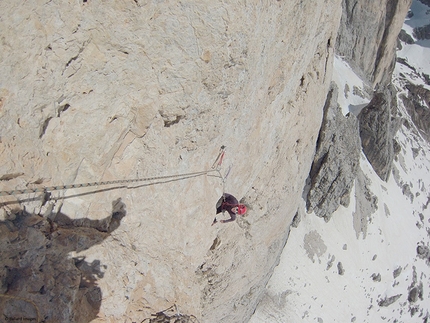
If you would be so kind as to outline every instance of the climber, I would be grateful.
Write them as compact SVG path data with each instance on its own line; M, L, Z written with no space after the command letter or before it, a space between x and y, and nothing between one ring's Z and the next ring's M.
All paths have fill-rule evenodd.
M246 213L247 209L245 205L239 203L237 199L232 195L227 193L224 193L223 195L218 201L216 205L217 210L216 208L217 213L215 214L224 213L226 210L229 214L231 219L225 220L220 220L221 223L225 223L233 221L236 219L236 215L242 215ZM213 225L218 222L215 216L213 223L211 224Z

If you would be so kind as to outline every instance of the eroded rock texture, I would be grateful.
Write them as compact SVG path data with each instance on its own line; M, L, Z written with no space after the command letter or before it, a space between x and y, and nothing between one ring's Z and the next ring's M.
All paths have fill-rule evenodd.
M394 137L400 125L400 119L396 118L397 110L397 104L396 91L394 87L390 85L384 92L379 92L375 93L371 101L367 106L363 108L358 117L360 125L360 136L364 153L371 164L373 168L380 178L386 181L390 174L392 167L392 162L394 158Z
M420 27L418 27L414 28L413 33L416 39L421 40L430 39L430 24Z
M41 314L55 308L71 321L82 322L94 318L80 304L90 299L95 303L96 322L137 322L176 303L183 312L198 317L201 322L245 322L253 312L287 239L289 226L298 209L305 180L308 175L322 117L322 108L330 82L335 39L341 15L340 0L248 2L203 1L165 2L100 0L76 1L37 1L21 2L6 0L0 2L0 153L0 190L8 190L209 171L221 145L228 146L222 172L233 165L224 189L249 205L248 215L230 224L211 226L216 202L224 191L220 179L214 176L185 177L126 186L116 185L1 197L3 220L8 221L9 207L75 230L98 221L96 232L109 231L112 202L121 199L127 212L117 228L98 243L79 251L68 249L72 258L85 259L89 267L96 259L104 274L96 282L101 294L85 298L77 291L68 298L66 308L54 283L39 282L34 295L10 283L4 292L7 296L28 298L37 303ZM65 267L54 267L55 275L61 276L68 269L77 275L69 285L72 289L79 285L79 264L70 260ZM25 281L12 269L9 280L21 287ZM19 250L32 249L23 239ZM52 302L48 302L41 295L53 295ZM45 235L37 233L43 247ZM17 310L30 305L18 302ZM24 258L19 253L16 262Z
M359 164L360 148L360 142L358 124L357 118L352 113L345 117L342 113L340 108L337 102L338 90L336 85L332 84L331 88L328 94L324 108L324 117L317 143L316 151L310 174L310 186L307 195L307 207L309 211L314 211L316 215L323 217L328 221L335 210L341 205L345 206L349 204L349 194L354 182L357 172Z
M63 214L63 220L69 220L69 225L59 225L55 222L37 215L32 215L22 211L9 214L10 219L0 222L0 257L2 264L0 271L0 304L2 320L11 321L58 322L87 322L96 318L100 310L102 299L102 292L97 283L98 279L103 278L107 266L101 264L99 258L88 259L84 256L70 255L81 252L103 242L114 230L118 228L121 220L125 215L125 209L123 213L116 213L104 220L87 222L85 226L80 225ZM100 230L103 221L111 223L106 230Z
M415 85L405 80L406 83L405 87L408 91L406 95L401 93L400 97L410 117L412 122L415 124L416 128L424 138L428 141L430 141L430 91L423 86Z

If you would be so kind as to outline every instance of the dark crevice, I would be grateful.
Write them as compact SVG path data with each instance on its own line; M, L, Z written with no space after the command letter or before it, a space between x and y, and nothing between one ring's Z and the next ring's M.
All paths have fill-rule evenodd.
M8 181L18 177L24 175L24 173L11 173L3 175L0 177L0 181Z
M174 118L176 119L170 120L164 120L164 127L169 127L175 124L179 123L179 121L183 119L185 116L178 115Z
M300 87L303 87L305 78L304 75L303 75L300 80Z
M52 119L52 117L48 117L43 123L42 127L41 127L39 135L39 139L41 139L44 135L51 119Z
M85 41L82 45L82 47L81 47L76 55L70 58L68 62L66 63L65 68L63 72L75 61L77 60L80 55L84 50L86 46L89 42L90 41Z
M70 104L63 104L65 105L60 106L57 111L57 117L60 117L61 113L65 112L70 106Z

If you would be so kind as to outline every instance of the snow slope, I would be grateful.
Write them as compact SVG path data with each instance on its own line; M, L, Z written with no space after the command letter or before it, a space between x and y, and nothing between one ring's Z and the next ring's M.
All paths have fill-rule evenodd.
M250 323L270 322L430 322L430 254L429 250L430 232L430 147L414 127L402 126L395 137L402 148L394 163L394 171L387 182L382 181L375 173L363 154L360 161L361 170L351 195L349 207L339 207L328 223L311 213L302 212L302 218L297 228L292 229L278 266L268 284L265 296L251 319ZM353 88L364 93L364 84L340 58L336 58L334 80L339 86L339 102L345 114L350 111L356 113L369 100L363 95L352 94ZM407 55L407 61L415 70L398 63L392 81L400 89L403 84L402 79L406 77L417 84L425 85L421 73L429 73L429 55L425 54L430 48L418 45L404 45L398 56ZM426 11L422 9L422 4L415 1L412 10L421 10L416 18L423 19ZM398 99L400 112L407 119L407 114L402 102ZM416 23L406 20L404 29L408 31Z
M344 115L351 112L357 116L361 109L369 103L370 99L364 90L365 88L365 83L360 78L341 57L336 56L334 60L333 76L333 80L337 85L339 89L339 93L338 102L342 109Z

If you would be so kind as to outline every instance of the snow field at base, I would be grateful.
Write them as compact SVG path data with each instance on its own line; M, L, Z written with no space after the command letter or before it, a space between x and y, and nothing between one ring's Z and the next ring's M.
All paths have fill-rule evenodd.
M424 322L418 313L411 317L408 300L408 287L412 285L414 266L418 277L422 279L424 287L423 301L416 302L426 313L430 306L429 283L429 268L424 261L416 257L417 241L429 241L425 228L420 229L415 225L419 218L414 211L422 209L422 199L413 204L405 197L392 177L387 183L381 181L363 156L361 160L361 167L372 183L369 188L378 198L378 210L370 216L366 237L361 233L358 239L353 226L353 213L355 209L355 190L351 192L351 202L347 208L340 207L328 223L313 214L306 214L297 228L292 230L279 264L269 282L267 295L253 317L250 323L263 322L392 322L396 319L406 322ZM311 232L316 232L319 237L318 242L325 252L311 258L305 247L306 236ZM400 294L402 295L397 301L386 307L379 306L378 301ZM398 267L402 268L400 275L394 279L393 273ZM344 271L343 276L338 273L338 263L342 264ZM421 173L414 169L411 180ZM380 281L374 281L372 276L380 274ZM428 222L429 212L425 215L426 227L430 226ZM390 213L386 214L384 204ZM405 158L411 158L410 154L406 154ZM425 184L429 192L429 182ZM334 255L334 261L329 265Z

